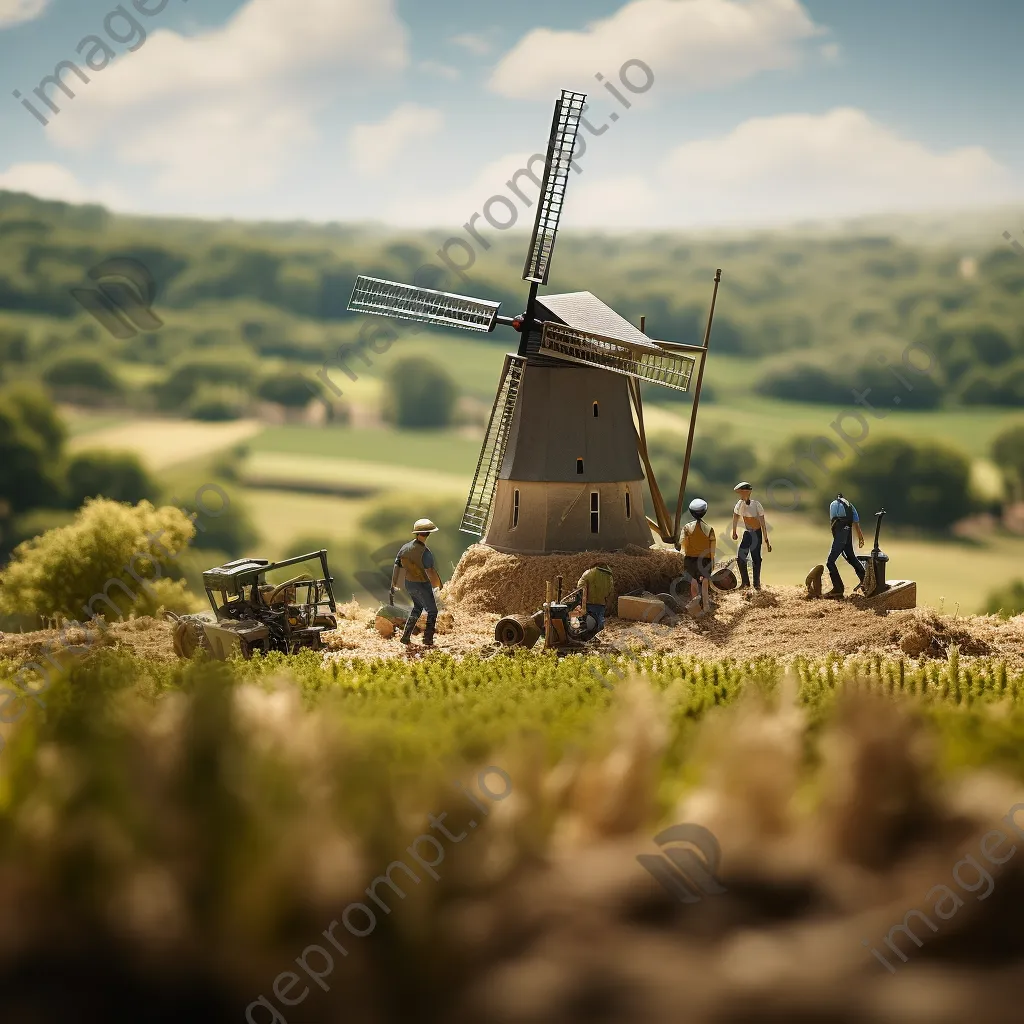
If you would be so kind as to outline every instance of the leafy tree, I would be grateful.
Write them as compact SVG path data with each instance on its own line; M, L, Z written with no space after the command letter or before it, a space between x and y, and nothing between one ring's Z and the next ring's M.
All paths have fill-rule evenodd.
M771 363L754 387L757 392L771 397L793 401L849 405L854 392L870 392L867 398L872 405L887 406L895 392L901 409L937 408L943 399L944 379L935 366L927 373L917 373L902 367L899 353L892 350L877 349L866 352L859 361L838 363L820 356ZM894 374L891 365L910 386L910 391Z
M991 457L1003 474L1007 498L1011 500L1019 498L1024 500L1024 421L1006 428L993 441L991 447Z
M396 360L388 369L385 380L385 414L391 421L404 428L437 428L452 424L459 392L456 382L441 365L428 358L415 356Z
M1005 618L1024 614L1024 580L1017 579L1003 587L990 592L987 599L985 608L986 614L998 614Z
M239 419L244 415L248 402L248 395L237 387L210 385L200 385L187 407L190 418L213 422Z
M30 384L21 383L9 385L2 394L19 412L25 425L40 438L49 457L54 459L59 458L67 437L67 426L60 417L54 404L44 390Z
M118 395L122 393L123 387L115 372L104 362L95 356L84 354L69 354L55 358L43 373L43 381L56 388L92 391L107 395Z
M970 460L957 449L935 441L913 442L895 436L865 440L862 455L830 471L824 489L827 496L841 492L856 504L865 521L877 510L884 507L894 524L944 529L967 515L971 507L969 490Z
M202 385L231 385L248 391L253 375L251 354L243 352L236 358L226 358L222 356L200 356L188 357L173 367L165 379L154 388L158 403L162 409L179 409L190 400Z
M15 363L24 363L28 361L30 349L29 337L26 332L7 328L0 328L0 366Z
M311 388L311 377L295 370L269 376L262 381L257 390L257 396L265 401L279 404L288 408L305 408L314 396L314 392ZM316 384L316 394L320 389Z
M1024 358L1018 359L1004 367L996 369L978 368L965 376L960 395L962 403L970 405L991 405L1017 407L1024 407Z
M25 414L26 405L15 395L0 393L0 517L38 507L55 507L61 504L61 478L59 456L58 427L46 417L37 416L41 409L29 407L29 419Z
M194 531L190 522L179 510L143 502L133 507L101 499L88 501L69 526L58 527L19 545L7 567L0 574L0 611L11 615L60 616L79 622L97 615L108 620L130 613L152 614L161 606L174 610L187 610L193 603L183 584L167 578L167 570L186 547Z
M134 453L103 450L80 452L71 458L66 472L67 501L70 508L79 508L87 498L103 497L115 501L135 504L143 500L155 501L160 490Z
M198 487L189 485L176 492L173 499L177 504L179 495L195 495L201 491L200 499L208 508L197 507L194 497L182 498L180 502L195 523L195 535L191 544L194 549L227 554L231 559L254 554L253 548L259 540L259 534L254 525L248 508L236 489L224 487L224 481L218 482L216 486L227 495L227 501L223 503L211 487L206 487L207 481L200 481Z

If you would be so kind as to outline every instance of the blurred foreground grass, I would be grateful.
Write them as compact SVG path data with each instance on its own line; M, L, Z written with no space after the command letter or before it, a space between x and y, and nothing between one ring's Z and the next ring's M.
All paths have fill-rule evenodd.
M898 920L973 827L948 790L965 770L999 768L1007 780L1024 780L1024 676L986 660L927 662L857 658L798 661L787 678L778 662L707 662L676 656L453 658L440 652L411 664L395 660L324 665L312 653L240 663L158 663L114 650L76 662L9 731L0 766L0 985L5 1024L99 1020L333 1022L437 1021L572 1024L593 1021L596 998L607 1022L678 1020L681 997L691 1021L810 1019L875 1022L889 1019L904 990L878 966L867 980L861 938ZM684 908L659 889L634 861L658 823L667 820L704 822L721 842L727 895ZM774 993L767 1003L734 983L728 945L734 931L775 944L796 928L819 929L825 912L835 933L783 967L758 947L743 959ZM1021 865L1011 863L997 899L955 924L968 967L1006 935L1002 963L1024 952L1002 918L1021 891ZM996 1022L1011 1019L997 973L967 980L933 1021L957 1021L968 1003ZM430 881L393 870L428 830L438 814L459 844L438 845ZM511 791L480 815L456 786L472 788L488 765L506 773ZM1008 788L971 791L970 810L978 820L1012 805ZM334 925L346 951L327 962L309 949ZM961 965L948 943L937 947L948 987ZM780 860L759 853L790 833L801 840ZM830 872L845 872L846 906L830 890ZM318 975L287 976L304 957ZM898 863L900 889L880 881ZM372 936L352 908L375 915ZM935 847L918 878L923 843Z

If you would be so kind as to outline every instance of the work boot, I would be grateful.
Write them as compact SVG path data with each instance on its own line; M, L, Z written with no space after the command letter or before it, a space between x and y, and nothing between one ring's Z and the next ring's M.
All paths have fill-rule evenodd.
M748 572L748 567L746 561L736 563L740 573L741 582L740 584L741 588L746 589L750 587L750 582Z
M834 587L829 591L823 595L824 598L829 599L842 599L845 595L845 588L841 586L839 587Z

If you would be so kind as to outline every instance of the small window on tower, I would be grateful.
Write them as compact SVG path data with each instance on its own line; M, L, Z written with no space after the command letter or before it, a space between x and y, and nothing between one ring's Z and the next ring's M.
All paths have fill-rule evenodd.
M520 502L520 493L519 489L514 489L513 500L511 529L515 529L518 526Z
M581 457L576 460L576 470L577 474L583 474L584 470L584 461Z
M593 404L593 414L594 418L598 418L599 414L599 404L595 401Z
M631 519L631 498L628 489L625 493L625 514L627 519Z
M599 532L599 492L591 492L591 532L595 534Z

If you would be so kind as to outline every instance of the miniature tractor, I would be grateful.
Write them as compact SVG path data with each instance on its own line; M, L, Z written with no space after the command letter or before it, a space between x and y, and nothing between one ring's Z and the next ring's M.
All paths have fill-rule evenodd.
M337 609L325 549L277 562L254 558L236 560L203 572L203 581L215 618L212 622L207 614L174 616L173 636L175 654L188 659L200 648L221 661L239 653L247 659L257 652L266 654L272 651L293 654L304 648L323 649L322 633L337 628ZM269 572L310 561L318 561L322 576L302 574L275 585L265 581Z

